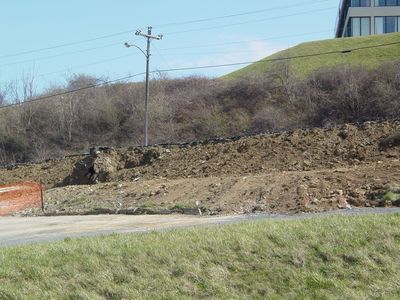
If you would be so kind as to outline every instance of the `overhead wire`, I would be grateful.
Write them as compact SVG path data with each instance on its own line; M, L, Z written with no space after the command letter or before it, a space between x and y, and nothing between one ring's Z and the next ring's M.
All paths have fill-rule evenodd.
M226 42L220 43L208 44L204 44L192 46L173 47L167 48L156 48L156 50L160 55L163 55L159 52L163 52L171 50L192 49L200 48L219 47L227 45L241 44L246 43L252 42L272 40L286 38L304 36L315 34L322 33L330 32L330 30L325 30L321 31L317 31L305 33L279 36L264 38L247 40ZM75 51L67 52L55 55L39 57L39 58L23 60L19 61L12 62L10 63L0 64L0 67L5 67L14 65L51 59L70 55L87 52L95 50L103 49L120 45L122 45L121 41L115 43L107 44L102 46L89 48L84 49Z
M115 61L125 58L136 56L140 53L131 53L133 54L129 54L111 58L103 60L97 61L90 63L82 65L71 67L62 70L39 74L38 77L45 77L51 75L58 74L66 72L77 69L88 67L101 64L108 62ZM120 43L119 43L119 44L123 45Z
M50 75L63 73L66 72L77 69L88 67L101 64L108 62L119 60L125 58L135 56L139 54L137 53L130 53L132 54L124 55L108 59L102 60L87 64L76 66L69 68L52 72L45 73L37 75L40 77L45 77Z
M285 9L292 7L302 6L308 4L313 4L327 2L331 0L322 0L318 1L308 1L290 5L280 6L269 8L246 12L228 15L219 16L208 18L199 19L180 22L171 23L155 25L154 27L169 27L182 25L196 23L212 21L214 20L230 18L259 13L276 10ZM18 56L40 52L45 51L66 47L87 43L99 40L122 35L134 32L136 29L132 29L99 36L95 37L61 44L40 48L22 51L19 52L0 55L0 59Z
M242 22L228 24L222 25L218 25L210 27L206 27L194 29L191 29L179 31L163 33L164 36L180 34L185 33L197 32L202 31L211 30L230 27L248 24L260 23L272 20L289 17L307 14L317 12L325 11L330 10L337 7L326 7L328 8L324 8L311 10L301 12L278 16L261 19Z
M152 74L159 72L169 72L182 71L203 69L212 68L229 67L233 66L246 65L253 63L258 64L268 62L275 62L296 59L306 58L325 55L334 54L345 54L357 51L376 48L389 46L394 45L400 45L400 40L395 42L352 48L315 53L285 57L264 59L257 61L252 61L232 63L187 67L172 68L168 69L151 71ZM29 100L24 102L8 104L0 107L2 109L9 107L17 106L48 99L88 89L107 85L113 83L120 82L124 80L130 79L145 74L145 72L139 73L112 80L101 82L103 83L93 84L88 86L62 92L50 95L48 95Z
M230 45L237 44L250 43L248 42L266 41L280 39L293 37L297 37L310 35L329 32L332 30L323 30L321 31L316 31L305 33L297 34L285 35L255 39L236 41L226 42L207 44L203 44L192 46L175 47L165 48L160 48L157 50L162 51L174 50L189 49L203 48L216 47Z
M169 72L190 70L201 69L214 68L236 66L241 65L256 64L268 62L276 62L288 60L306 58L334 54L345 54L361 50L377 48L382 47L395 45L399 45L400 41L395 42L381 44L368 46L363 46L354 48L350 48L341 50L335 50L324 52L315 53L285 57L269 58L263 59L256 61L252 61L232 63L223 64L209 65L194 67L183 67L172 69L162 70L158 70L158 72Z
M172 50L183 49L208 48L213 46L218 47L226 45L242 44L245 43L261 41L276 39L309 35L321 33L328 32L328 30L323 30L325 31L320 31L282 36L278 36L259 39L236 41L220 43L198 45L194 46L180 47L162 48L158 48L154 45L156 52L161 56L165 63L168 68L167 61L161 52ZM117 57L77 66L65 68L66 69L44 73L37 75L40 77L45 77L50 75L59 74L74 70L101 64L106 62L115 61L124 58L129 57L135 55L125 55ZM6 64L0 65L0 67L10 65L27 62L35 62L42 59L49 59L63 56L78 53L105 48L122 44L119 42L96 47L70 52L63 53L58 55L42 57L37 59L22 61ZM216 51L212 52L192 53L188 53L176 54L179 55L187 55L210 54L218 54L229 53L228 51L224 52L219 52ZM245 53L252 51L239 51Z
M119 43L115 43L107 45L69 52L51 56L43 57L37 59L27 60L9 63L1 65L0 66L1 67L23 63L30 62L36 62L37 60L48 59L59 57L72 54L95 50L117 45ZM100 64L105 62L114 61L128 56L120 56L115 58L114 58L96 62L75 67L70 67L63 70L46 73L38 75L43 77L59 73L61 73L81 68ZM128 33L127 31L106 35L99 37L76 42L50 47L39 49L37 51L52 49L68 45L78 44L118 35ZM289 6L282 6L273 8L256 11L248 12L240 14L217 17L218 18L223 18L249 14L265 11L280 9ZM35 52L35 50L17 53L15 55ZM233 26L249 22L238 23L225 25L222 26ZM225 45L232 44L238 44L242 42L237 41L235 42L229 42ZM160 51L164 51L173 49L174 48L159 49ZM269 18L272 19L278 19L285 16L276 16L278 17ZM195 20L196 22L210 20L209 19ZM215 45L216 46L222 46L223 42ZM196 46L192 47L186 47L187 49L192 48L196 48ZM300 14L310 13L308 12L302 12ZM250 21L253 22L257 22L262 20ZM318 10L314 10L310 12L320 11ZM323 1L317 1L320 2L326 2L325 0ZM263 19L263 21L268 20L268 19ZM206 45L201 46L206 48ZM184 46L179 49L185 48ZM196 30L202 30L201 28ZM295 34L290 36L296 36ZM182 54L185 55L190 55L188 54Z
M236 50L232 51L232 50L219 51L215 51L197 52L187 52L171 53L163 54L169 56L174 55L183 56L198 55L205 54L203 55L216 54L231 54L246 53L250 53L255 51L250 49L247 49L243 50ZM270 46L266 46L268 47L263 47L263 50L276 50L276 47Z
M171 67L168 62L167 59L166 60L163 54L162 54L156 45L155 43L154 45L153 45L156 52L161 58L165 65L169 68L171 68Z
M131 75L116 79L107 81L103 81L103 82L79 88L73 90L69 90L62 92L54 94L43 96L33 99L22 102L14 103L9 104L1 106L0 109L22 105L45 100L56 97L58 97L73 93L84 90L103 86L114 83L119 82L136 77L142 75L146 74L145 72L141 72L133 75Z
M133 30L119 32L117 33L106 35L101 36L93 38L83 40L67 43L60 44L58 45L41 48L30 50L23 51L15 53L3 55L0 55L0 59L5 58L13 57L23 55L40 52L59 48L76 45L86 43L93 41L97 41L98 40L130 33L131 33L135 30L131 29Z
M284 9L307 5L307 4L311 4L316 5L314 4L328 2L331 0L321 0L319 1L307 1L293 4L289 5L280 6L269 8L256 10L240 13L220 16L205 18L198 19L185 21L177 22L162 24L157 24L152 27L158 28L162 28L176 26L191 24L198 23L213 21L223 19L236 17L241 16L256 14L277 10Z
M123 45L121 44L123 43L119 42L118 43L114 43L101 46L97 47L88 48L80 50L69 52L65 52L60 54L49 56L40 57L35 59L31 59L13 62L10 63L0 64L0 67L2 67L14 65L31 62L35 62L37 61L50 59L59 57L71 55L79 53L87 52L95 50L107 48L118 45Z

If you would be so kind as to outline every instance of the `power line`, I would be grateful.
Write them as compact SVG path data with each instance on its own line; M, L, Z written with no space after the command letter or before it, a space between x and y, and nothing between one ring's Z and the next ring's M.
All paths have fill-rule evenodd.
M237 50L231 51L233 50L219 51L215 51L199 52L173 53L163 54L166 55L170 56L173 55L183 56L196 55L200 55L205 54L203 55L216 54L231 54L246 53L250 53L255 51L247 49L245 50ZM271 47L265 47L262 49L269 50L276 50L276 47L269 46Z
M272 37L256 39L249 40L235 41L219 43L208 44L204 44L193 46L176 47L166 48L161 48L157 50L161 51L175 50L186 49L206 48L213 47L225 46L227 45L240 44L252 42L263 41L267 41L277 39L305 36L309 35L322 33L331 32L331 30L325 30L321 31L317 31L305 33L298 34L284 35Z
M0 58L8 57L37 52L52 49L73 45L84 43L101 39L123 34L129 33L131 31L126 31L117 33L106 35L95 38L80 41L76 42L63 44L51 47L44 48L28 51L26 51L10 55L0 56ZM44 57L34 60L27 60L16 62L0 65L1 66L5 66L34 61L44 59L48 59L62 56L71 54L84 52L108 47L116 45L118 43L108 44L108 45L75 51L52 56ZM93 63L77 66L78 67L69 68L59 71L51 72L38 75L42 77L63 72L69 71L72 69L76 69L96 65L103 63L120 59L127 56L120 56L120 57L99 61ZM224 18L256 13L270 10L274 10L279 9L286 8L289 6L283 6L279 7L274 8L255 11L232 15L217 17L215 18ZM295 15L298 14L293 14L291 15L274 17L274 18L246 22L224 25L221 26L223 27L233 26L237 25L262 21ZM203 21L210 20L208 19L194 20L193 22ZM225 44L238 44L242 42L231 42ZM194 31L200 31L204 29L197 29ZM309 13L307 12L302 12L300 14ZM318 10L314 10L311 12L320 11ZM318 2L327 2L325 0ZM210 29L217 27L212 27L206 29ZM196 48L194 47L186 47L187 48ZM185 47L181 47L180 49L184 49ZM167 49L162 49L160 50L164 51ZM219 43L220 46L224 43ZM206 47L205 45L202 47Z
M160 51L156 45L154 43L154 48L156 52L161 58L164 64L169 68L171 68L171 67L168 62L165 58L163 54Z
M102 64L108 62L114 61L129 57L135 56L138 54L134 53L136 54L130 54L116 57L108 59L98 61L91 63L73 67L64 69L62 70L51 72L37 75L39 76L37 77L45 77L50 75L62 73L70 71L74 69L78 69L92 66Z
M244 65L252 64L256 64L268 62L276 62L288 60L306 58L334 54L345 54L361 50L376 48L400 44L400 41L396 42L388 43L383 44L368 46L359 47L355 48L340 50L335 50L324 52L308 54L292 56L290 57L272 58L268 58L257 61L252 61L233 63L209 65L194 67L183 67L171 69L161 70L157 70L157 72L168 72L181 71L212 68L226 67Z
M322 33L330 32L332 30L322 30L324 31L309 32L307 33L295 34L265 38L248 40L236 41L220 43L208 44L204 44L193 46L178 47L164 48L158 48L156 49L160 56L163 54L159 53L163 51L182 49L192 49L201 48L218 47L228 45L240 44L252 42L263 41L269 40L286 38L304 36L315 34ZM65 52L60 54L48 56L39 57L39 58L17 61L9 63L1 64L0 67L5 67L20 64L56 58L85 52L112 47L116 46L121 45L121 41L116 43L113 43L97 47L88 48L80 50L69 52ZM55 74L60 72L52 72L45 75Z
M168 69L151 71L150 73L183 71L203 69L212 68L229 67L234 66L245 65L255 63L260 64L258 63L275 62L296 59L306 58L334 54L345 54L361 50L377 48L395 45L400 45L400 40L395 42L387 43L375 45L352 48L340 50L335 50L324 52L292 56L288 57L275 58L263 59L258 61L236 62L238 63L218 64L192 67L188 67L172 68ZM96 84L91 85L77 89L67 91L55 94L45 96L19 103L14 103L3 106L0 107L0 109L26 104L64 95L87 89L103 86L113 83L118 82L136 77L141 75L145 75L145 72L141 72L136 74Z
M258 39L247 40L227 42L223 43L205 44L193 46L183 47L176 47L156 49L157 52L164 61L163 55L161 52L170 50L185 49L207 48L215 46L220 47L220 46L229 45L240 44L252 42L262 41L276 39L301 36L309 35L319 33L328 32L328 29L323 31L311 32L307 33L295 34L283 36L278 36L266 38ZM113 61L132 56L133 55L126 55L113 58L97 61L90 63L82 65L71 67L56 71L49 72L47 73L39 74L38 77L45 77L50 75L59 74L73 70L92 66L97 65L108 62ZM49 59L72 54L94 50L105 48L110 46L121 45L121 42L119 42L98 47L90 48L85 49L72 52L68 52L57 55L44 57L36 59L30 60L21 61L12 63L0 65L0 67L10 65L27 62L35 62L42 59ZM186 55L209 54L217 54L230 53L228 52L219 52L215 51L213 52L191 53L174 53L174 55ZM239 52L246 53L251 51L241 51ZM167 67L170 67L167 62Z
M102 82L97 84L94 84L76 89L45 96L40 97L30 100L23 102L10 104L1 106L0 109L17 106L31 103L41 101L48 99L65 95L69 94L88 89L104 86L109 84L118 82L133 78L142 75L146 74L145 72L141 72L133 75L131 75L116 79Z
M234 14L201 19L199 19L173 23L156 25L155 27L168 27L194 23L204 22L228 18L239 17L239 16L255 14L270 11L282 9L286 9L291 7L295 7L307 4L312 4L326 2L330 0L323 0L319 1L309 1L296 4L276 7L241 13ZM52 46L35 49L2 55L0 55L0 59L18 56L23 55L51 50L60 48L65 47L77 45L108 38L122 35L130 33L134 33L135 29L129 29L131 30L122 31L109 34L81 40L67 43L64 43Z
M131 30L127 31L124 31L102 36L97 37L89 39L82 40L74 42L66 43L48 47L31 50L24 51L16 53L11 54L1 55L0 58L5 58L18 56L28 54L39 52L70 46L81 44L108 38L125 34L130 33L131 33L135 30Z
M3 64L0 65L0 67L2 67L14 65L31 62L37 62L35 61L50 59L65 56L80 53L96 50L101 49L107 48L118 45L121 46L121 42L116 43L108 44L107 45L79 50L70 52L66 52L56 55L40 57L35 59L31 59L14 62Z
M326 2L328 2L331 0L323 0L319 1L308 1L290 5L278 6L276 7L257 10L240 13L228 15L212 17L186 21L170 23L155 25L153 26L158 28L167 27L178 26L183 25L206 22L223 19L236 17L255 14L263 13L264 12L290 8L307 5L308 4L314 4Z
M165 35L174 35L178 34L196 32L210 30L223 28L241 25L256 23L259 23L267 21L279 19L289 17L301 15L317 12L325 11L330 10L337 7L328 7L326 8L318 9L306 11L290 14L279 16L261 19L248 21L244 22L234 23L209 27L205 27L196 29L192 29L165 33Z
M45 77L56 74L60 74L74 70L92 66L98 65L109 62L115 61L126 58L136 56L140 53L136 53L132 54L124 55L108 59L101 60L86 64L71 67L60 70L50 72L46 73L38 74L37 77ZM229 51L215 51L211 52L207 52L187 53L174 53L171 55L189 55L210 54L227 54L231 52ZM164 61L164 62L168 68L171 68L162 54L156 48L156 51ZM235 53L246 53L253 52L250 50L244 50L240 51L235 51ZM274 49L272 47L268 49Z

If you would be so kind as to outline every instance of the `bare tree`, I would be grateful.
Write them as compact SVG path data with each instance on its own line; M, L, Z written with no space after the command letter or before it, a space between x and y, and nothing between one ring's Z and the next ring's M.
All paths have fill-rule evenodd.
M8 84L4 84L4 85L0 87L0 106L4 106L7 102L8 98L10 94L11 86L12 86L9 82Z

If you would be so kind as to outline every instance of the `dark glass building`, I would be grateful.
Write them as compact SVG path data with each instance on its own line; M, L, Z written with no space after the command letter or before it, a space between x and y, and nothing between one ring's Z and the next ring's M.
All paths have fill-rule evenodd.
M342 0L340 5L339 14L336 31L336 38L346 37L361 36L377 34L381 34L395 32L400 32L400 0Z

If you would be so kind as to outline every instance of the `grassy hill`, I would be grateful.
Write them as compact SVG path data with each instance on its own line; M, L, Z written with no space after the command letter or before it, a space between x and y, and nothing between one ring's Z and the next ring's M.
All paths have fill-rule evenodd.
M335 39L303 43L289 49L281 51L262 60L225 76L225 78L232 79L251 73L263 74L274 68L278 64L283 62L272 62L267 60L291 57L335 51L341 51L390 43L400 42L400 33L389 34L373 36ZM362 65L369 68L373 68L384 62L393 60L400 59L400 44L395 44L382 47L371 48L355 50L348 53L338 53L322 55L304 58L296 58L284 61L289 63L294 73L301 77L305 77L314 71L323 67L333 67L341 64Z

